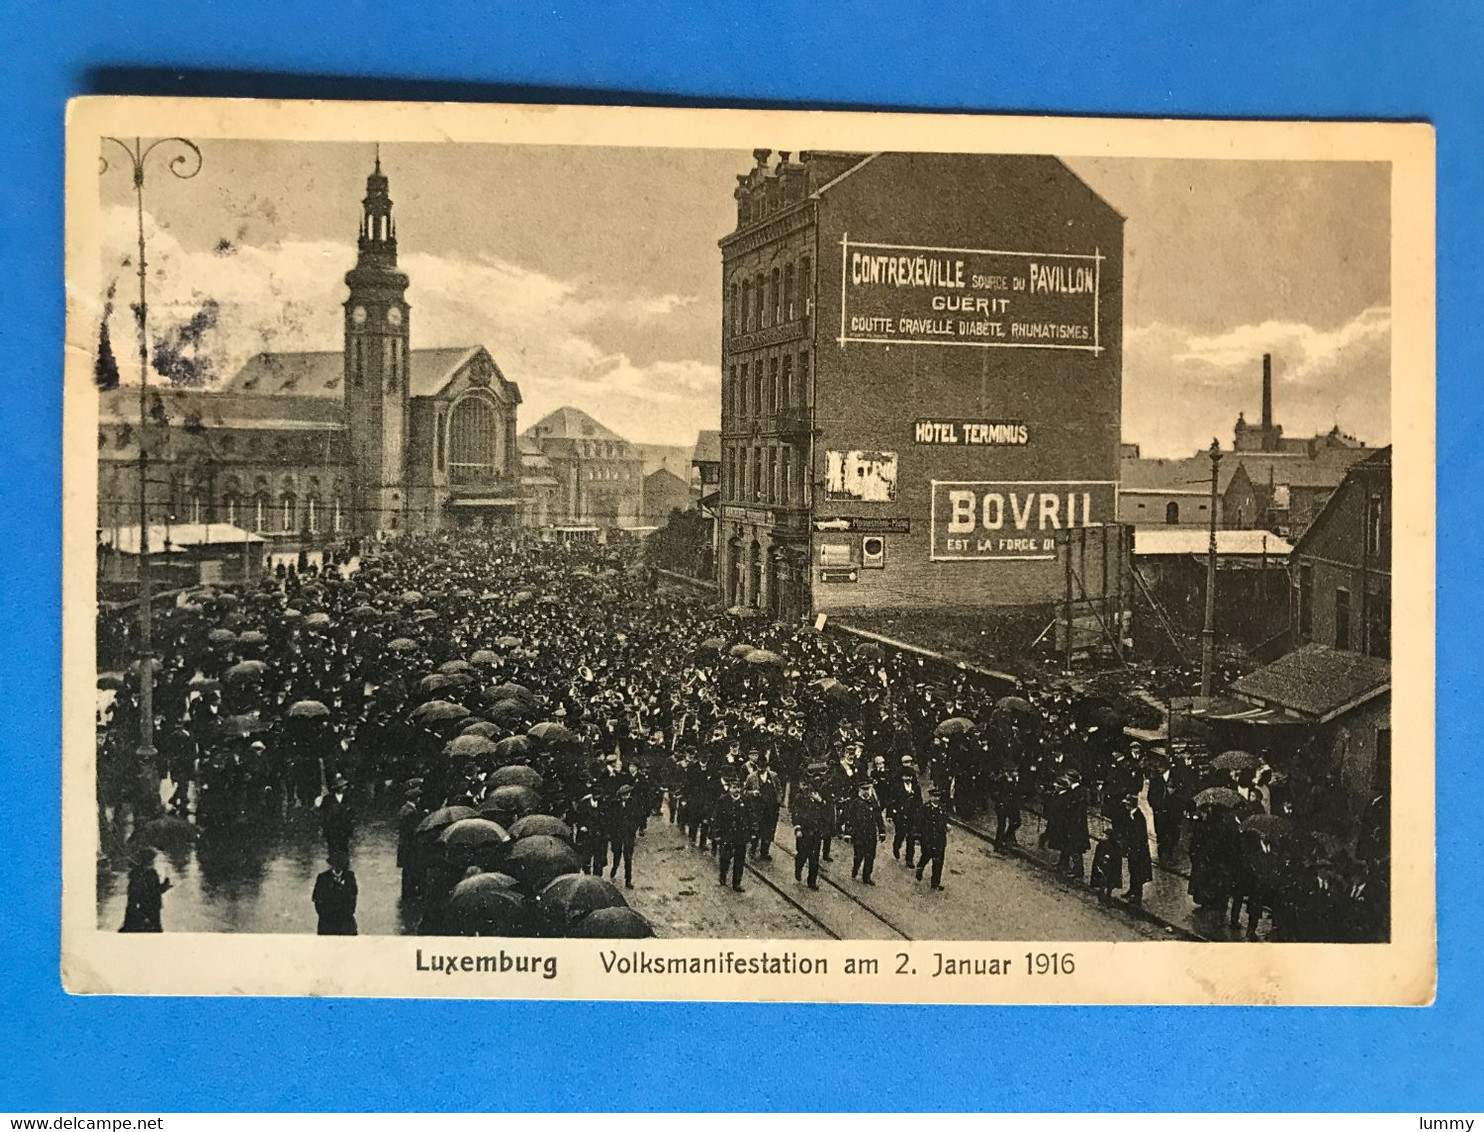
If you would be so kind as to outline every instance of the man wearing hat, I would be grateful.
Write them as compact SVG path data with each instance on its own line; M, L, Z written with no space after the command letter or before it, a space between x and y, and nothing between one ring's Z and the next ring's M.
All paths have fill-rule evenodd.
M931 868L930 881L932 890L942 890L941 878L946 850L948 826L947 814L941 803L942 791L935 787L929 790L927 799L920 810L917 827L921 855L916 870L916 879L921 880L926 869Z
M348 854L332 849L327 855L329 867L316 878L312 896L318 919L317 935L358 935L356 916L358 889L355 874L350 870Z
M806 865L808 870L808 888L817 889L822 847L832 821L832 809L823 797L818 778L811 778L795 791L795 796L790 802L790 810L794 825L796 843L794 872L796 882L802 881Z
M893 789L889 804L894 830L892 853L895 858L900 858L904 845L906 850L905 863L908 867L913 867L918 843L917 824L923 800L921 787L912 757L908 755L902 758L900 771Z
M751 830L750 814L743 793L743 781L737 774L728 775L725 783L726 791L717 801L711 819L712 836L719 849L718 884L728 884L728 871L731 875L730 883L734 891L743 892L741 881Z
M634 784L626 783L618 787L616 798L610 802L607 811L609 840L613 855L610 878L616 877L621 862L624 870L625 887L632 889L633 855L637 835L646 817L645 809L636 794Z
M1129 887L1124 896L1131 905L1138 906L1142 904L1143 887L1152 880L1152 864L1149 843L1148 825L1136 794L1129 793L1123 797L1113 817L1111 834L1128 863Z
M354 831L355 819L354 807L348 799L348 782L342 773L334 773L327 792L317 803L319 821L329 854L342 853L348 858L350 842Z
M845 827L851 839L853 848L852 878L859 876L863 884L874 885L872 877L878 840L885 840L886 827L880 803L870 782L863 779L858 785L857 796L848 802L845 809Z

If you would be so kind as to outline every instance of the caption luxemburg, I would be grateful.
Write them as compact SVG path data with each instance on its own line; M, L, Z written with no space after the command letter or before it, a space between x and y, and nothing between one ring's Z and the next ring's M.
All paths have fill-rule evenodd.
M898 951L888 960L873 956L833 957L790 949L753 951L726 949L685 954L657 954L638 947L630 950L609 947L597 950L595 956L602 975L621 977L670 976L772 976L815 977L838 973L847 976L895 976L940 978L947 977L1070 976L1076 972L1076 958L1073 952L1029 951L988 956L933 950L920 960L914 952ZM557 979L561 964L557 956L500 949L486 952L444 952L418 947L413 954L415 972L443 976L470 974L502 976L531 976L546 980Z

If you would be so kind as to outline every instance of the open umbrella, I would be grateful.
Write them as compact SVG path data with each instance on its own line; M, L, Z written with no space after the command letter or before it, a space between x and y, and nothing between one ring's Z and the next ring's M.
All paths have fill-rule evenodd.
M394 653L409 653L417 650L419 646L416 641L405 637L398 637L389 642L386 646L387 650Z
M187 687L192 690L207 691L217 689L220 685L219 681L197 671L187 682Z
M473 665L468 661L461 659L452 659L439 665L438 672L445 675L467 675L474 671Z
M1294 835L1294 826L1289 819L1280 815L1262 813L1252 815L1244 819L1241 824L1242 831L1252 831L1269 840L1284 840Z
M527 733L529 737L546 747L569 745L575 745L579 741L576 735L562 724L554 721L545 721L532 726Z
M492 666L500 662L499 655L491 650L485 649L480 649L472 653L469 658L469 662L473 665L480 666Z
M641 914L628 907L609 907L597 909L578 919L569 926L567 934L571 938L610 939L650 938L654 936L653 928Z
M438 837L439 843L448 849L471 849L490 844L502 844L511 840L511 835L499 824L483 816L461 818L443 828Z
M727 643L724 638L712 637L701 641L697 647L701 650L718 653L727 648Z
M517 840L539 835L555 837L569 844L575 844L575 834L568 825L552 815L532 813L521 817L509 827L510 836Z
M240 714L219 717L218 728L223 735L244 737L264 731L269 728L269 724L254 714Z
M166 815L151 820L138 827L131 838L131 844L149 846L168 851L178 850L194 844L200 832L198 827L183 818L171 815Z
M856 647L855 651L857 655L873 659L880 659L884 657L884 651L880 645L874 642L868 642L860 644Z
M237 639L239 645L260 646L266 643L268 639L265 633L259 630L251 629L240 634Z
M754 607L742 606L734 606L727 609L727 614L735 618L746 620L755 619L762 615L761 610Z
M304 622L305 626L318 628L331 626L331 619L328 613L322 611L318 611L310 614L305 618Z
M535 745L529 737L524 735L513 735L500 739L496 744L495 754L498 759L508 760L523 757L531 753ZM535 785L530 783L524 783L528 785Z
M518 729L525 721L530 709L519 702L512 700L499 700L492 703L487 709L487 714L492 721L510 731Z
M307 699L293 703L286 713L288 717L302 719L315 719L326 718L331 714L329 709L322 701Z
M1038 718L1039 714L1030 702L1020 696L1008 695L999 699L995 705L995 711L1003 714Z
M483 812L493 812L513 814L518 817L537 812L543 803L540 794L528 786L518 785L504 785L495 788L488 796L481 808Z
M500 637L495 640L494 644L499 648L507 650L520 647L522 643L521 639L513 636L506 635Z
M446 921L452 933L464 937L525 935L528 930L529 912L521 896L505 884L497 873L481 873L461 880L448 896Z
M830 677L812 682L813 685L824 699L841 706L847 706L853 704L856 698L852 689L837 679Z
M730 647L727 651L729 656L736 658L744 658L754 651L754 646L743 643L739 643Z
M1213 787L1201 791L1194 797L1193 802L1196 806L1210 806L1222 808L1237 808L1245 806L1246 800L1242 795L1233 790L1222 787Z
M446 723L464 719L471 714L469 709L459 704L444 700L431 700L419 705L410 713L410 720L419 723Z
M228 680L235 681L246 681L260 679L266 671L267 667L265 662L256 659L240 661L226 669L225 675Z
M976 730L976 725L972 720L959 716L948 718L937 726L934 731L935 737L944 738L956 737L972 733Z
M503 733L500 727L490 721L471 715L461 726L461 735L476 735L491 739L497 739Z
M544 780L541 774L532 767L525 765L509 765L498 768L491 774L488 781L493 787L512 786L522 786L538 792L544 787ZM499 744L495 744L497 754Z
M536 899L543 919L551 927L559 931L583 916L599 909L627 907L627 901L620 890L606 879L580 873L559 875L540 891Z
M456 675L447 675L440 672L435 672L422 677L418 683L418 688L425 692L440 692L449 688L462 686Z
M1211 761L1211 766L1221 771L1252 771L1258 766L1260 761L1256 755L1240 750L1229 750L1219 755Z
M439 616L436 610L428 609L422 609L416 611L413 618L416 623L424 623L437 620Z
M543 835L536 835L516 841L505 862L505 870L518 877L529 892L539 892L560 875L580 872L580 862L574 849L559 838Z
M414 831L419 834L439 832L458 821L468 819L479 818L479 813L470 807L454 805L441 807L424 817Z
M496 742L486 737L464 732L445 745L444 752L448 756L460 758L477 758L492 755L496 752Z
M96 687L101 690L116 690L121 689L124 685L124 680L118 674L112 673L103 673L97 676Z
M534 694L531 689L518 683L504 682L490 688L486 694L493 700L514 700L525 703L534 702Z
M207 639L210 644L223 645L234 643L237 639L236 634L229 629L221 628L216 628L209 631L207 635Z
M421 592L414 590L407 590L401 596L401 600L403 604L413 606L420 605L424 599Z
M356 621L368 622L378 620L382 616L379 610L368 604L360 604L350 610L349 616Z
M754 649L742 658L746 664L762 667L782 668L784 664L784 658L779 654L770 650L762 649Z

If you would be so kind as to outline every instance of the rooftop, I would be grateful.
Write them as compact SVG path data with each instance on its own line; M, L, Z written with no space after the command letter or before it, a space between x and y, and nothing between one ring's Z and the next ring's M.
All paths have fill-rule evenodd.
M1390 690L1390 664L1386 660L1318 644L1309 644L1238 680L1232 686L1232 692L1243 699L1266 706L1279 707L1318 722L1326 722L1363 703Z

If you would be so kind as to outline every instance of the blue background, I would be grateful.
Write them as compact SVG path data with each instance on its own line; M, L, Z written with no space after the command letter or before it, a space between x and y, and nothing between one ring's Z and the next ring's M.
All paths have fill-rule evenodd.
M1443 1111L1484 1107L1479 969L1481 772L1475 737L1479 589L1465 581L1481 556L1477 506L1481 294L1479 205L1484 157L1484 6L1475 3L1211 4L1074 2L979 5L642 4L353 3L133 3L8 4L0 98L9 122L0 173L0 264L3 268L0 488L7 580L0 606L0 698L7 882L0 913L0 1108L35 1110L498 1108L1345 1108ZM86 92L925 108L1104 114L1428 119L1438 127L1439 510L1438 799L1440 987L1429 1010L950 1009L67 998L59 987L58 661L63 108L66 97ZM1407 736L1398 735L1397 770L1407 772Z

